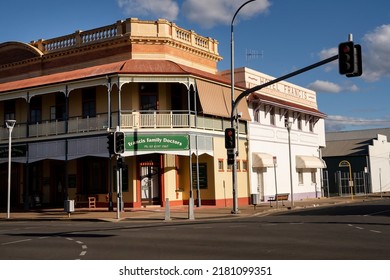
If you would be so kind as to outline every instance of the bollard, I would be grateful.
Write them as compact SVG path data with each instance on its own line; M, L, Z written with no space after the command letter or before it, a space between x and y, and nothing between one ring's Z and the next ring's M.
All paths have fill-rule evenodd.
M165 214L165 221L167 221L171 220L170 213L170 205L169 198L166 198Z
M194 214L194 199L192 197L189 199L188 218L189 220L193 220L195 219Z

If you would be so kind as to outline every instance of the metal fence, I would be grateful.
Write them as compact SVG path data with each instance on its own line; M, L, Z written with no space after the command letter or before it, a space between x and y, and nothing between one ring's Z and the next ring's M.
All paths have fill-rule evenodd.
M369 173L363 171L357 172L353 172L352 177L352 185L350 182L351 180L349 172L344 172L338 171L334 173L335 185L339 196L345 196L353 194L358 195L367 194L371 192L371 189L369 177ZM328 171L324 169L323 174L323 180L322 184L323 188L323 195L328 197L335 194L335 193L330 190L330 184Z

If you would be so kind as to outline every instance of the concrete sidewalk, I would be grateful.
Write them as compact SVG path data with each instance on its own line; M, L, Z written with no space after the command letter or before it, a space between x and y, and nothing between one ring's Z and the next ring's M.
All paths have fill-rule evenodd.
M170 207L169 214L164 207L150 207L134 209L130 208L124 211L119 213L119 219L116 210L110 211L106 208L76 208L75 211L69 214L58 208L54 209L46 209L34 210L23 212L10 212L10 219L5 218L8 216L4 212L0 213L0 221L41 220L61 220L84 221L89 220L113 222L126 221L145 221L150 222L154 221L159 222L164 221L168 222L181 221L220 219L246 217L256 215L266 215L273 213L287 211L295 211L302 209L340 204L353 203L386 198L390 198L390 194L386 193L381 195L375 194L364 196L333 197L329 198L309 199L294 201L294 208L291 209L290 201L280 202L276 206L276 202L272 202L272 208L268 202L256 206L251 205L239 207L239 214L231 214L232 207L222 207L208 206L194 207L194 219L189 219L189 215L188 206Z

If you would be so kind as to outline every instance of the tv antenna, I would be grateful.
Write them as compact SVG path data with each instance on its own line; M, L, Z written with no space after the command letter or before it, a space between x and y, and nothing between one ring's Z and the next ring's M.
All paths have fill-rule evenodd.
M249 49L250 50L246 49L246 55L245 53L246 59L247 62L251 60L262 58L263 58L264 54L264 52L262 51L253 50Z

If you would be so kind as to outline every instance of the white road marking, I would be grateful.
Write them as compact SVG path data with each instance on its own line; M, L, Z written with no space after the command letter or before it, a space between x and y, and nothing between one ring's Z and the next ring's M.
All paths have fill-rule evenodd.
M21 240L13 241L0 244L2 245L6 245L19 243L24 242L30 241L33 239L23 239L25 240Z
M385 211L381 211L368 214L364 215L366 217L367 216L371 216L384 213L390 212L390 210L383 210Z

